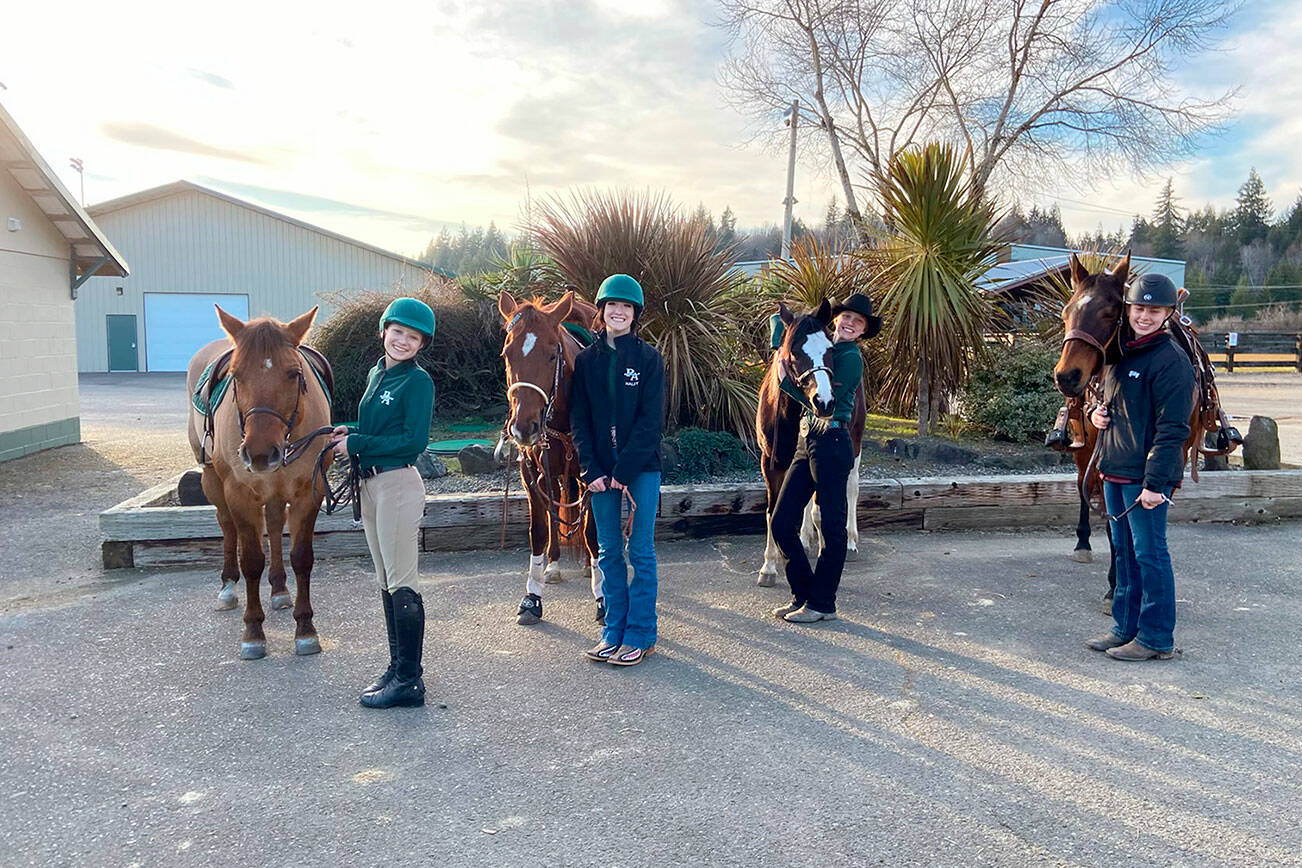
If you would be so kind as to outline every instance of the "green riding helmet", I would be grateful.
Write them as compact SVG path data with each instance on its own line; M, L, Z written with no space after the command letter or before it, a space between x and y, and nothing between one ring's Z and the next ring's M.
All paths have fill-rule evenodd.
M427 342L433 338L436 326L435 314L429 306L417 299L409 297L402 297L394 300L387 306L380 318L380 327L381 331L391 322L397 323L417 331L426 336Z
M640 317L644 306L644 297L643 290L639 282L631 276L624 274L613 274L606 278L600 285L595 301L599 309L606 301L615 300L623 301L632 304L635 310L635 317Z
M1178 290L1170 278L1162 274L1148 273L1135 279L1127 287L1124 299L1125 303L1162 307L1175 307L1178 302Z

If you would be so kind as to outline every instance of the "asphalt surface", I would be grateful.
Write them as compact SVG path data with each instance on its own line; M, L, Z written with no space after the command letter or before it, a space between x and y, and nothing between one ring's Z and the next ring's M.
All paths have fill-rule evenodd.
M324 653L294 658L290 612L267 612L268 658L238 661L240 612L214 612L217 569L97 571L86 564L98 541L80 536L101 501L151 474L169 429L127 435L135 412L126 390L89 421L89 443L7 463L0 494L26 494L29 509L0 512L7 553L0 590L0 865L446 864L451 865L1302 865L1302 668L1296 658L1302 607L1301 526L1174 525L1169 533L1177 571L1179 659L1146 664L1119 664L1080 645L1109 625L1098 606L1106 568L1070 562L1071 540L1054 532L865 535L863 554L846 568L838 621L800 628L771 618L782 591L754 587L763 539L738 537L660 545L660 642L643 666L621 670L580 658L597 636L583 578L548 587L543 625L514 625L526 559L520 551L423 556L421 586L427 607L427 707L373 712L357 706L356 693L383 667L384 641L373 577L364 558L319 562L312 591ZM65 479L96 458L101 483L75 490ZM29 479L34 466L47 473L38 491Z

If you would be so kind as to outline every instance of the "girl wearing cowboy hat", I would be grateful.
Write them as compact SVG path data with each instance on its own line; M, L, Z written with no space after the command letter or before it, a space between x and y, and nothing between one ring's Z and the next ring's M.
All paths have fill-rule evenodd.
M819 418L802 390L787 376L780 385L784 392L804 407L795 455L779 492L771 522L774 540L787 560L786 575L793 594L792 602L774 610L774 615L796 624L836 619L835 599L845 561L847 541L847 480L854 463L853 445L848 431L863 373L863 362L858 342L878 335L883 321L873 314L871 299L863 293L855 293L832 309L833 346L829 358L832 375L834 408L830 418ZM817 494L824 544L815 567L811 568L799 536L802 513L813 495Z

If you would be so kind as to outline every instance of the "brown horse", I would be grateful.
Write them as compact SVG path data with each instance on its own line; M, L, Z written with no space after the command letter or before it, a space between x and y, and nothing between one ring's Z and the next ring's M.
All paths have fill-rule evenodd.
M1091 275L1074 253L1069 260L1073 292L1063 309L1064 339L1060 358L1053 371L1057 388L1067 397L1069 409L1084 427L1084 446L1073 451L1081 500L1076 559L1088 562L1090 502L1097 503L1101 512L1102 482L1095 460L1098 433L1082 409L1087 392L1099 400L1108 349L1117 341L1124 314L1125 285L1130 275L1130 255L1128 251L1115 268ZM1184 462L1190 465L1192 480L1198 481L1197 455L1221 455L1233 450L1240 439L1221 410L1209 363L1186 317L1174 316L1167 326L1177 344L1187 352L1195 373L1194 397L1189 436L1183 447ZM1215 449L1203 448L1203 438L1210 432L1219 433ZM1115 587L1115 557L1111 557L1109 573L1109 595Z
M781 553L774 540L771 523L779 492L796 450L802 406L780 390L783 363L821 415L832 413L830 372L825 362L832 343L825 332L831 320L829 302L825 299L814 313L797 316L784 303L778 306L784 329L783 343L774 354L760 388L756 416L756 437L761 453L761 469L766 483L768 531L764 560L756 581L759 586L770 587L775 584ZM858 386L849 432L854 453L854 462L847 481L847 556L852 557L858 550L857 508L861 446L866 417L866 398L862 380ZM819 524L816 504L811 501L802 524L802 539L809 549L820 542L822 532L813 533Z
M591 569L591 589L598 608L598 620L602 620L601 575L597 562L596 526L589 510L583 508L585 490L578 457L570 431L570 400L575 358L583 345L563 324L569 322L590 330L596 318L596 307L568 292L558 301L547 306L540 297L520 302L505 290L499 294L498 305L506 333L502 353L505 362L509 411L503 434L518 446L520 476L529 499L531 553L526 584L526 595L517 614L517 623L535 624L541 617L542 584L561 581L559 558L562 545L585 546Z
M247 590L240 658L259 659L267 652L258 582L266 563L262 543L264 529L270 540L272 606L279 609L291 606L282 551L287 509L291 535L291 561L296 577L295 652L300 655L320 652L310 597L310 576L313 563L313 532L324 491L317 491L312 481L319 450L311 450L310 460L294 461L315 431L329 430L330 408L325 389L309 364L324 365L324 358L300 346L313 323L317 307L286 324L267 317L244 322L217 307L219 321L230 338L205 345L189 362L186 387L193 396L202 374L214 362L213 381L229 373L229 392L208 418L191 407L188 436L197 461L203 464L202 484L205 495L215 507L223 536L222 586L218 609L232 609L237 603L233 588L242 570ZM321 374L329 382L328 365Z

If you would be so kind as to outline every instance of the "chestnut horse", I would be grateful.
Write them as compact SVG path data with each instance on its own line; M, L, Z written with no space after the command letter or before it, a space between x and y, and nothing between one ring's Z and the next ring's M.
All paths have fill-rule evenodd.
M799 423L803 407L780 389L783 362L819 414L827 417L832 413L830 372L825 360L833 342L825 332L831 320L829 302L825 299L814 313L797 316L783 303L778 306L784 329L783 343L773 355L759 391L756 419L756 437L761 453L761 468L766 485L768 533L763 562L756 581L760 587L774 586L782 554L774 540L771 523L778 496L787 471L793 460L799 435ZM857 388L849 432L854 453L854 462L847 480L847 556L852 557L858 549L857 509L861 444L866 418L866 398L862 379ZM809 549L821 541L817 508L811 499L802 527L802 540Z
M570 428L570 400L575 358L583 345L563 323L569 322L590 330L596 318L596 307L569 292L550 306L539 298L520 302L505 290L499 294L498 305L506 333L502 353L505 363L509 412L502 433L519 447L519 471L529 500L531 553L525 592L542 597L542 584L561 581L559 556L562 545L585 546L591 569L591 587L601 621L601 573L597 563L598 549L595 520L584 506L586 489ZM522 607L516 622L529 625L539 620Z
M1096 462L1098 432L1081 409L1088 391L1098 401L1108 352L1119 338L1119 329L1123 321L1125 285L1130 275L1130 255L1128 251L1115 268L1091 275L1074 253L1069 260L1073 293L1061 312L1065 330L1060 358L1054 369L1055 384L1067 398L1069 411L1079 415L1084 432L1084 446L1073 451L1081 500L1076 559L1088 563L1090 502L1102 503L1102 481ZM1186 318L1176 315L1166 326L1179 346L1189 355L1195 374L1194 397L1189 436L1183 447L1184 462L1190 466L1192 480L1198 481L1197 454L1220 455L1233 450L1241 439L1221 410L1210 364ZM1217 449L1203 449L1203 438L1210 432L1219 432ZM1115 551L1109 567L1109 598L1115 586ZM1113 542L1108 534L1110 550Z
M316 654L322 649L314 626L310 592L314 526L324 493L312 485L319 452L313 451L310 460L294 461L314 438L329 430L330 406L324 383L329 381L328 365L317 373L309 365L324 365L324 359L301 344L317 313L316 307L286 324L267 317L244 322L217 307L218 317L229 338L205 345L192 359L187 370L187 390L193 396L205 371L214 380L229 374L229 391L208 417L191 407L188 436L197 461L203 465L202 489L216 510L223 537L223 561L218 609L233 609L237 604L234 587L242 570L247 588L240 656L244 659L262 659L266 651L259 583L266 561L262 544L264 529L269 538L271 603L277 609L291 606L282 551L287 509L291 538L291 562L296 576L295 622L295 654Z

